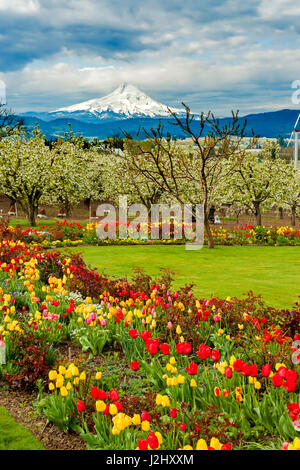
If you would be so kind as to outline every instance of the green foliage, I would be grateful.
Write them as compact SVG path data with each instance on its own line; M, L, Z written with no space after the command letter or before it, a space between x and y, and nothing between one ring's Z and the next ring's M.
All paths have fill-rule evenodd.
M112 338L109 330L105 330L101 325L98 327L92 327L84 326L80 328L74 328L74 324L71 324L69 329L71 338L81 345L83 351L91 351L93 355L101 354L105 346L110 344L112 342Z
M63 397L59 395L54 394L48 395L37 403L37 413L43 413L47 420L57 425L61 429L66 432L71 429L76 429L76 403L74 399L72 394L70 393L67 397Z

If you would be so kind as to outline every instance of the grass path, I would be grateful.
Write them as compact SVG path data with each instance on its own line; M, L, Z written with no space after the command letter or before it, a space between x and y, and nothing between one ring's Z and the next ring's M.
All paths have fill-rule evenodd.
M200 296L209 296L215 294L222 297L233 296L240 296L251 289L256 294L262 294L265 301L274 306L284 308L290 308L300 295L300 247L245 247L241 246L227 247L218 246L213 250L209 250L205 247L198 251L188 251L182 246L115 246L95 247L91 246L78 249L84 254L84 258L87 263L110 276L131 276L133 266L144 268L146 272L152 275L157 275L162 267L170 268L175 274L174 287L179 287L189 283L195 283L194 291Z
M37 440L33 434L26 428L16 423L6 409L0 406L0 450L44 450L44 447L41 442Z

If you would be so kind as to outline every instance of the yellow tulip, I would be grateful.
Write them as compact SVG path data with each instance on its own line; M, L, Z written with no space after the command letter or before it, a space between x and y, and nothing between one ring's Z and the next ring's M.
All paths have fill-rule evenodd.
M104 401L100 400L97 400L96 403L96 409L98 412L102 412L106 409L106 405Z
M62 386L64 387L61 387L60 392L63 397L66 397L68 395L68 391L66 387Z
M132 423L135 425L140 425L141 423L141 418L139 414L134 414L133 418L132 419Z
M150 429L150 422L147 420L146 420L142 422L141 425L141 429L144 431L148 432Z
M196 450L208 450L208 447L204 439L199 439L196 446Z

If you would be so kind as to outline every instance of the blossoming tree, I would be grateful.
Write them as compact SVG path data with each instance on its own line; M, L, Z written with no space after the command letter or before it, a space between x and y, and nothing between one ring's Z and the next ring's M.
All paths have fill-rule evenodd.
M282 199L282 206L286 208L290 211L291 217L291 225L294 226L296 225L296 219L297 211L300 207L300 173L299 169L295 171L291 163L289 170L286 180L285 189Z
M53 144L51 151L51 158L54 162L47 189L43 197L43 202L60 205L69 217L71 209L79 203L86 195L88 184L87 166L88 162L88 154L91 154L90 150L84 151L79 145L74 142L66 141L59 139L57 143Z
M23 129L15 129L14 134L0 141L0 181L2 193L12 200L14 200L19 203L26 214L27 214L30 225L34 225L39 203L48 188L54 165L54 157L51 153L50 149L46 145L43 137L39 129L35 128L32 137L28 137Z
M228 177L224 179L218 188L218 200L224 203L229 203L235 206L249 209L255 214L257 225L262 226L262 212L263 208L268 208L272 205L279 204L285 199L287 181L289 181L290 168L288 163L278 157L279 146L266 142L265 147L259 155L247 152L234 171L226 171L226 167L231 165L229 161L224 161L224 167Z

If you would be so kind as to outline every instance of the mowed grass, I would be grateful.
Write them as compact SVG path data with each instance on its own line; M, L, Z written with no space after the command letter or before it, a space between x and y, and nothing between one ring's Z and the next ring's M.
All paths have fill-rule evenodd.
M0 450L44 450L44 447L41 442L36 439L35 437L29 430L15 422L11 416L4 407L0 407Z
M300 295L300 247L225 247L218 246L211 251L205 247L198 251L187 251L184 246L115 246L93 247L80 248L85 261L100 272L104 272L111 277L131 277L133 273L132 268L137 267L143 268L149 275L157 276L161 268L168 268L175 273L173 287L177 288L190 283L195 284L194 291L198 296L208 297L216 294L221 297L234 296L242 297L242 294L251 290L256 294L262 294L264 301L273 306L283 308L290 308Z

